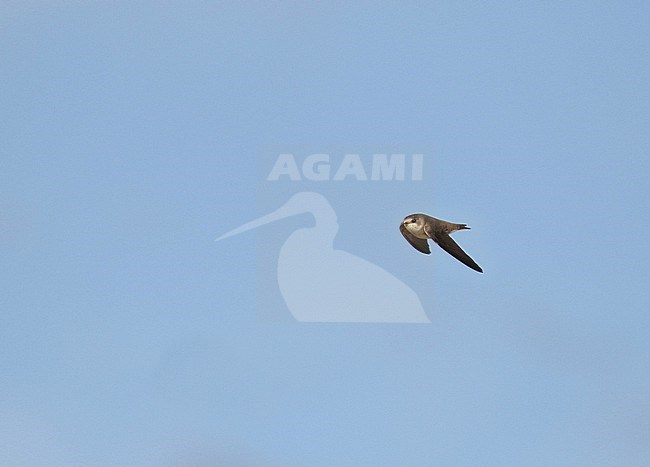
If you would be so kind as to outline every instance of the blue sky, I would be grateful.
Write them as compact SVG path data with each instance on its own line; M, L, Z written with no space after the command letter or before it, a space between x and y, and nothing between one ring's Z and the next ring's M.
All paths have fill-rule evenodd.
M0 111L2 131L0 150L0 465L174 465L193 462L210 465L646 465L650 462L649 287L649 64L648 60L650 7L644 2L515 2L357 3L257 2L5 2L0 8ZM287 193L315 188L308 183L284 186L269 200L259 166L268 147L355 151L395 148L427 152L422 182L322 185L338 215L339 231L334 245L385 268L418 293L431 325L315 324L259 319L261 303L255 296L257 277L269 277L259 259L275 251L292 231L311 222L303 215L215 244L216 237L266 212ZM480 276L438 250L428 257L411 250L396 229L404 215L420 211L473 226L455 237L486 271ZM278 300L272 316L289 317Z

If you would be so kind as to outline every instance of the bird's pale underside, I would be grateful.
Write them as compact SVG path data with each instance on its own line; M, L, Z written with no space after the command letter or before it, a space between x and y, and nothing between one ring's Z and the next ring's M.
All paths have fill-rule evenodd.
M424 214L413 214L406 217L400 225L400 231L407 241L417 250L425 254L430 254L430 249L427 240L430 239L437 243L442 249L467 266L478 272L483 272L482 268L468 255L459 246L449 235L458 230L470 229L466 224L458 224L440 220Z

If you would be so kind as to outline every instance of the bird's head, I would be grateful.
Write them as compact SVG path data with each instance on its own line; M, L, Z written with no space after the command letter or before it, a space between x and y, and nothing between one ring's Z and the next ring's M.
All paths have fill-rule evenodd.
M413 214L406 217L403 221L403 225L412 233L419 233L423 231L425 220L423 216L418 214Z

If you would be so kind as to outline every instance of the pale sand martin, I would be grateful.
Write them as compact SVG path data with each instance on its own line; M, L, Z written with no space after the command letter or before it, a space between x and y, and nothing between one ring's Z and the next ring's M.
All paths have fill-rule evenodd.
M483 271L479 265L459 247L459 245L448 235L458 230L471 229L465 224L457 224L437 219L424 214L413 214L406 217L400 225L400 230L402 234L411 245L417 250L425 254L430 254L430 250L427 239L431 239L437 243L442 249L467 266L476 271L482 273Z

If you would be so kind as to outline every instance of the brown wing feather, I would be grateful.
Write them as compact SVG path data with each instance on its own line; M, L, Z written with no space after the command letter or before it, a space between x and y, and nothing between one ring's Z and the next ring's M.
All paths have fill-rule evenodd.
M431 236L430 233L425 227L425 232L432 237L432 238L442 249L464 264L474 270L482 273L483 271L481 267L468 255L460 247L448 234L442 231L437 231Z
M411 234L402 222L400 225L400 231L406 240L417 250L425 254L430 254L430 249L427 240L418 238Z

